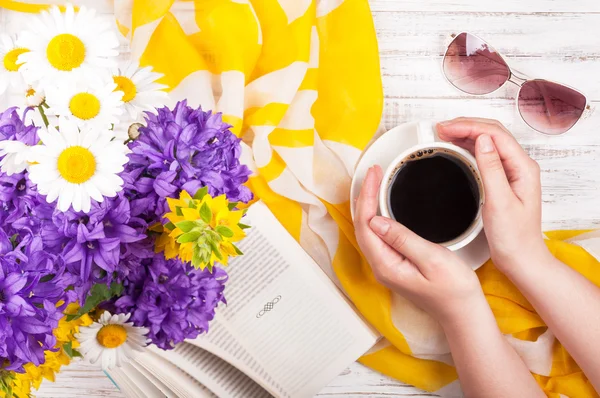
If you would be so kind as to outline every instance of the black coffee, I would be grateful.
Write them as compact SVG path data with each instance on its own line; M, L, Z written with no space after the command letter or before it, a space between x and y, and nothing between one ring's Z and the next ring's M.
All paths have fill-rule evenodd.
M477 182L472 170L466 165L441 150L428 150L411 155L401 168L397 172L392 183L389 204L392 215L395 219L420 236L435 243L449 242L463 234L471 225L477 216L480 200L480 196Z

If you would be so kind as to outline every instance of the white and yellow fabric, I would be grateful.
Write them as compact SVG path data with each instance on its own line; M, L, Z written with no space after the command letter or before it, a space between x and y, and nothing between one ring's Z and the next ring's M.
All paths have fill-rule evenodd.
M413 305L376 282L356 243L349 208L349 189L355 163L378 128L382 112L383 98L375 31L367 0L113 0L118 29L130 42L133 55L165 75L162 83L169 85L172 101L187 98L190 103L220 112L247 145L246 163L255 171L248 185L264 201L293 236L331 277L335 278L360 311L385 338L360 360L363 364L417 387L449 396L461 394L445 337L436 322ZM500 326L550 397L592 397L596 394L577 366L548 330L531 306L507 279L489 262L477 272ZM600 286L600 236L582 234L577 242L565 241L578 233L553 233L547 243L558 257ZM40 9L25 2L0 0L0 5L14 10L34 12Z

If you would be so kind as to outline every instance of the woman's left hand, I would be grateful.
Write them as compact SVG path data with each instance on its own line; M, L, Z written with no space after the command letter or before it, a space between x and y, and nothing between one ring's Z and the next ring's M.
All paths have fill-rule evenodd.
M371 267L376 278L379 282L411 301L427 312L442 324L458 322L466 314L480 311L484 305L489 310L477 277L473 270L464 263L456 254L441 246L423 239L402 225L388 218L377 216L378 202L377 197L383 174L380 166L375 166L368 171L357 203L354 224L358 243Z

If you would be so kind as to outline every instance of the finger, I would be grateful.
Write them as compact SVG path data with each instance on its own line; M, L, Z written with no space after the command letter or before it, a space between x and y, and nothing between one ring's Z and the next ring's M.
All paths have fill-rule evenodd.
M537 190L539 183L539 178L536 174L537 165L526 153L510 133L500 122L487 119L458 118L454 120L438 124L438 134L441 139L450 141L472 152L473 145L482 134L489 135L493 141L500 158L509 183L517 195L522 201L526 201L529 195Z
M375 166L369 169L363 183L356 205L356 220L361 223L366 223L377 214L378 202L378 193L380 184L383 177L383 174L380 166Z
M479 170L481 175L486 197L486 204L495 206L508 204L515 196L507 178L502 162L493 141L489 135L484 134L477 137L475 154Z
M528 159L529 157L509 131L498 121L489 119L463 118L458 118L450 121L439 123L437 127L438 136L445 141L458 142L462 141L465 142L470 141L475 142L478 136L485 134L490 135L498 147L499 154L503 161L511 160L515 158L524 159Z
M400 254L388 245L373 232L369 226L370 220L376 216L378 207L377 194L383 174L380 166L375 166L367 172L356 206L357 211L354 224L357 241L365 257L372 268L374 276L383 284L389 287L404 290L408 287L417 283L416 278L422 277L416 268Z
M356 216L354 221L356 238L363 252L370 264L374 264L378 257L378 253L386 249L385 244L370 230L369 225L370 220L377 214L378 203L377 198L378 191L382 176L380 172L382 169L377 166L369 169L363 183L356 207ZM395 254L393 251L387 254ZM404 259L400 257L399 261Z
M411 261L426 278L435 272L435 267L439 262L439 257L446 250L438 245L428 241L422 238L401 224L388 218L377 216L370 221L370 228L388 245Z

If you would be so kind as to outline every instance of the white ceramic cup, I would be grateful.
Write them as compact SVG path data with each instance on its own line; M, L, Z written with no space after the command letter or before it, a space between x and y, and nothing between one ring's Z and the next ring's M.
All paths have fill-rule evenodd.
M442 246L454 251L462 248L475 239L483 229L482 212L482 208L484 201L484 193L480 175L475 158L467 151L453 144L436 140L436 134L433 122L425 121L418 124L418 131L419 143L401 153L390 163L389 167L385 170L379 193L379 208L382 216L394 219L390 209L390 195L391 187L397 173L403 166L407 162L411 162L411 156L420 152L426 152L430 149L434 149L437 152L442 151L448 156L465 165L465 170L469 170L473 172L479 193L480 202L476 216L474 220L468 228L458 237L450 241L441 243Z

